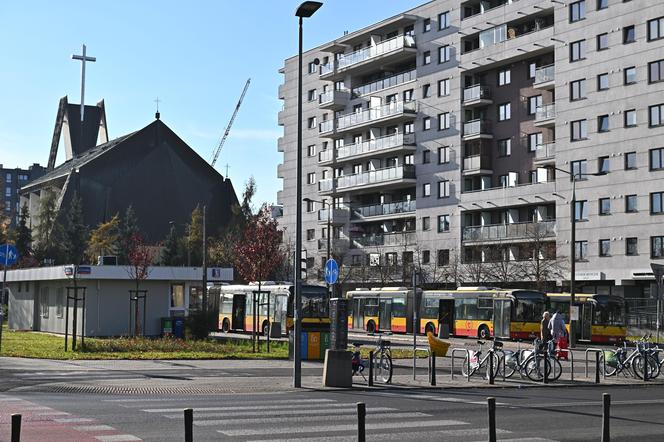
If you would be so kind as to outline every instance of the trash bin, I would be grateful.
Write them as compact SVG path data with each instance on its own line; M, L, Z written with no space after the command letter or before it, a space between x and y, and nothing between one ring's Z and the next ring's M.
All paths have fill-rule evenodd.
M173 328L172 326L173 332L173 336L180 339L184 339L185 337L185 318L183 317L173 317L172 320Z
M167 317L162 317L161 320L161 337L163 338L168 337L172 337L173 335L173 318Z

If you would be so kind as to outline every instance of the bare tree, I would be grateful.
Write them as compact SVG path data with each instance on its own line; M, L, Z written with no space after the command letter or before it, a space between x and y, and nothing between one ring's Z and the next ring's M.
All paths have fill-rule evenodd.
M564 274L568 269L568 263L569 257L561 256L556 253L556 246L555 239L544 223L535 223L535 227L527 232L528 242L524 245L523 252L531 258L523 263L523 271L524 279L532 281L537 289L541 290L545 290L548 284L563 278Z
M487 271L487 280L498 283L501 287L523 280L524 270L524 263L515 259L512 255L512 247L508 244L502 242L492 246L491 248L486 250L486 254L488 259Z

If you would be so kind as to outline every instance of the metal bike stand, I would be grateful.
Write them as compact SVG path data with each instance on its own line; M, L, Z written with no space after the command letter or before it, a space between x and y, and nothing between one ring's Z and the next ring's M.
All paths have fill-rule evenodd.
M604 350L603 349L595 348L587 348L585 351L585 377L588 378L588 354L590 353L603 355ZM603 363L603 370L602 377L606 378L606 358L602 357Z
M567 349L567 352L569 356L569 360L571 365L571 381L574 381L574 359L573 352L571 349Z
M468 375L467 378L467 382L470 382L470 352L471 351L466 348L453 348L452 351L451 360L452 358L451 365L451 378L453 381L454 377L454 367L455 353L458 352L462 352L466 353L467 359L467 371Z
M416 354L419 351L426 352L427 354L427 359L431 360L430 359L430 348L426 347L417 347L415 350ZM416 357L414 359L415 363L414 368L414 373L416 373L417 363L417 359L420 359ZM429 366L428 373L429 378L430 376L430 372L431 368Z

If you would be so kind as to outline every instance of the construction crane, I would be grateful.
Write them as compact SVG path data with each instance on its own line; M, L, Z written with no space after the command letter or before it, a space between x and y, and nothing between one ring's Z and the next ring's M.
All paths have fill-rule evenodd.
M237 104L229 122L221 139L215 151L211 162L211 166L214 167L217 160L220 154L222 148L229 134L232 125L234 121L242 103L248 88L250 84L251 79L249 78L246 82L244 88Z

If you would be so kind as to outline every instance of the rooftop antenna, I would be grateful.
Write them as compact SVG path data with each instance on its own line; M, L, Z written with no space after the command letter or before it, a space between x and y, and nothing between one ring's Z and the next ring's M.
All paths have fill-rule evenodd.
M225 166L226 170L226 174L225 176L228 180L229 171L229 167L230 167L228 163Z
M156 103L156 110L155 117L158 121L160 119L159 104L160 101L159 97L155 97L157 98L153 101Z

